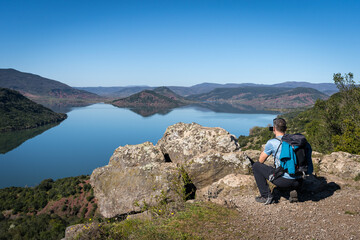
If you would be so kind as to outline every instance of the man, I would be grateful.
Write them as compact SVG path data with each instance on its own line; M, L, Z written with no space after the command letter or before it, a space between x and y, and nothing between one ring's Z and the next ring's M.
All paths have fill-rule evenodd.
M275 171L275 168L264 164L270 155L273 155L276 168L280 166L280 162L279 158L281 151L281 139L284 135L287 129L286 125L286 121L282 118L277 118L273 120L273 133L275 134L275 138L272 139L267 142L264 150L261 154L258 162L253 163L253 172L256 183L260 193L260 195L254 199L258 202L266 204L265 205L273 203L273 196L267 182L269 180L269 176ZM298 188L299 184L298 180L285 172L279 177L272 181L272 183L281 188L290 188L294 189ZM297 193L295 190L290 192L290 202L294 202L297 201Z

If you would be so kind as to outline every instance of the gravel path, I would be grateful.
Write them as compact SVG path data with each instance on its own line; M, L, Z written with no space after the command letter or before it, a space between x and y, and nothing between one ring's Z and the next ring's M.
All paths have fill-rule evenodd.
M308 196L303 196L300 202L296 203L291 203L282 197L277 204L265 205L261 204L254 201L254 196L243 196L237 199L235 203L236 208L239 212L242 219L235 220L230 224L237 227L238 231L244 232L244 239L360 239L360 191L359 187L349 186L344 186L340 189L334 189L318 200L319 196L314 195L313 200Z

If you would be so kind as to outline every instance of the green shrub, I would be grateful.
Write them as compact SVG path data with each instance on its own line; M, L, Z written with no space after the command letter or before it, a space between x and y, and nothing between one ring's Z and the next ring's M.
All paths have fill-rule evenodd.
M360 179L360 172L354 179L355 181L359 181Z

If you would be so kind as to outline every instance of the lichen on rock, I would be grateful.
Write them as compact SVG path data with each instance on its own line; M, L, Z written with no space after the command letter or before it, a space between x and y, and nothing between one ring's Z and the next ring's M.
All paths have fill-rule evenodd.
M179 168L190 178L193 189L200 189L215 182L231 173L250 174L250 163L243 156L235 137L223 129L219 128L208 128L195 123L188 124L178 123L169 127L155 146L151 142L135 145L127 145L116 149L110 160L108 165L94 170L91 176L91 183L94 189L94 194L98 200L99 209L101 214L108 218L141 211L142 202L148 206L157 204L157 196L166 195L167 201L178 201L185 200L179 194L178 186L174 186L174 182L179 182L182 175Z

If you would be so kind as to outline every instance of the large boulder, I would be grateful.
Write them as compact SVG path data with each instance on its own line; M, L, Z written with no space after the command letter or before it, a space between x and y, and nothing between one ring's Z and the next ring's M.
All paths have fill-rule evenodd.
M146 165L150 163L160 163L165 162L164 156L159 148L154 146L151 142L146 142L141 144L135 145L126 145L123 147L118 147L110 158L109 165L115 167L124 168L142 166Z
M353 179L360 174L360 155L356 155L344 152L333 152L333 153L323 156L319 161L320 171L324 173L331 174L333 174L339 177L346 179Z
M188 174L193 183L197 189L200 189L211 184L232 173L245 174L251 174L251 162L244 157L244 153L240 151L236 152L222 153L212 150L206 152L198 155L194 157L190 160L186 162L182 165L185 170Z
M176 201L178 196L172 189L172 183L179 180L179 172L175 164L166 162L158 147L152 146L152 143L147 142L142 144L132 146L128 145L117 148L108 165L94 170L91 176L90 182L94 189L94 194L97 198L100 212L103 216L109 218L121 215L140 211L140 206L145 203L149 205L156 205L160 197L166 197L170 201Z
M197 190L196 194L198 199L210 201L223 205L227 205L231 204L231 202L235 201L240 197L245 194L249 194L253 195L258 192L255 181L253 176L249 175L237 174L229 174L215 182L201 189Z
M251 174L250 162L240 150L236 138L223 129L219 128L207 128L195 123L189 124L179 123L169 127L156 146L149 142L137 145L127 145L116 149L107 166L95 169L92 174L90 181L94 189L94 193L97 198L100 212L103 216L108 218L126 214L139 212L141 205L145 204L150 206L158 204L160 197L164 198L168 201L179 201L184 197L179 195L179 187L189 188L193 191L201 189L218 181L231 173L244 174ZM183 181L184 177L188 180Z
M195 157L210 150L213 150L220 153L229 153L240 149L240 147L235 136L230 134L225 130L221 128L216 128L204 127L195 123L188 124L182 123L178 123L168 127L162 138L158 141L157 146L160 147L163 153L168 155L172 162L183 164Z
M250 174L251 170L250 163L244 156L243 152L241 152L236 138L225 130L221 128L214 128L204 127L195 123L188 124L182 123L178 123L168 127L162 138L158 141L157 145L162 151L165 156L173 162L183 167L189 176L196 188L200 189L219 180L229 174L233 173Z

